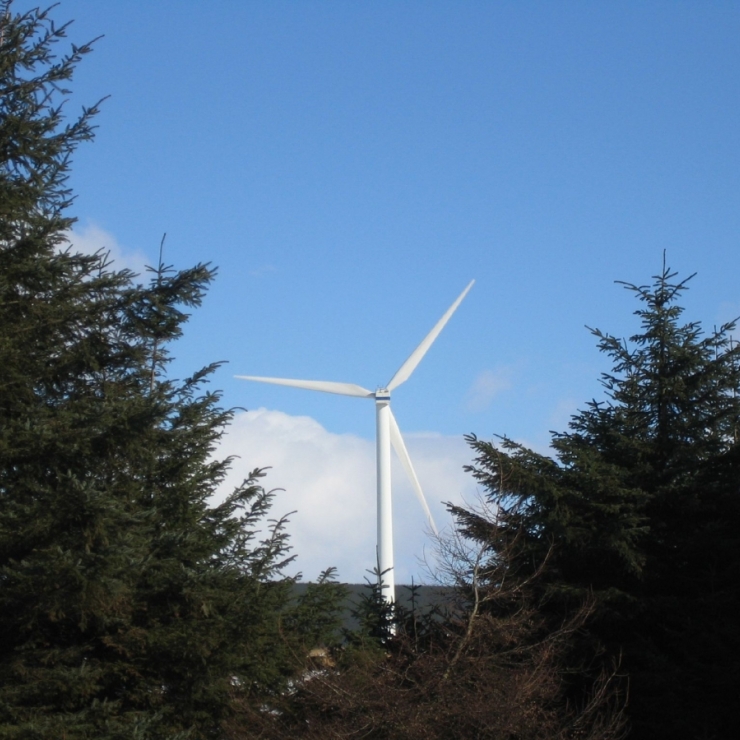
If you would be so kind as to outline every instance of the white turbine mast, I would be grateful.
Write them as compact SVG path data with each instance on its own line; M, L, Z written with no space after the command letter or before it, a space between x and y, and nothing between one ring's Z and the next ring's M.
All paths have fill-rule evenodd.
M239 375L235 378L350 396L375 399L376 417L377 501L377 556L382 597L390 602L395 601L395 581L393 569L393 536L391 482L391 463L390 448L394 448L405 470L432 529L436 535L437 529L394 416L390 407L390 393L407 380L411 375L475 282L473 279L394 375L384 388L379 388L374 392L355 384L327 381L303 380Z

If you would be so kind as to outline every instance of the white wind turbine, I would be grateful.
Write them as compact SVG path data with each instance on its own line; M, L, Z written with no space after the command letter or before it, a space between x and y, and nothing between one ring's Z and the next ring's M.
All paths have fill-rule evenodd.
M379 388L374 392L355 384L327 381L303 380L237 375L236 378L343 395L375 399L376 413L377 504L377 554L381 592L386 600L395 602L395 582L393 568L393 544L390 449L392 444L405 470L435 534L437 530L396 421L390 407L390 393L408 379L475 282L473 279L428 334L402 365L384 388Z

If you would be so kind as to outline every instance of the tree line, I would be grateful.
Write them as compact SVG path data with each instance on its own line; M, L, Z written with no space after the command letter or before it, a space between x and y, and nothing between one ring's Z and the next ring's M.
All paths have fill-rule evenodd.
M257 469L219 505L212 500L231 463L212 456L233 415L207 383L217 364L208 365L181 381L167 375L173 345L216 274L208 264L178 271L160 261L144 278L114 267L104 254L80 255L68 243L73 196L67 180L76 146L93 139L96 104L69 121L62 108L76 65L91 52L91 45L65 47L67 25L55 25L52 11L16 12L9 0L0 4L0 739L372 738L377 739L700 739L733 737L740 689L739 610L740 352L730 323L708 332L682 318L681 297L688 285L665 265L649 285L626 285L638 302L639 329L628 341L593 330L611 369L603 374L604 400L591 400L552 441L553 458L502 437L487 441L471 435L471 473L484 493L478 507L449 507L457 526L439 545L439 578L447 594L434 608L388 608L375 586L356 608L357 629L341 628L345 593L330 569L299 592L286 572L291 559L286 520L269 520L272 497Z

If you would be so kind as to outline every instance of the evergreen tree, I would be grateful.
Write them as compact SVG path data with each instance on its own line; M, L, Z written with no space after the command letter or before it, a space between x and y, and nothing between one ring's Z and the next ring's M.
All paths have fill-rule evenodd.
M332 631L333 592L311 590L302 603L293 603L293 580L282 575L289 558L284 520L266 523L271 500L256 471L219 506L209 503L230 462L210 457L232 414L220 408L218 395L203 388L214 364L182 382L167 378L168 344L180 336L188 308L197 307L214 272L204 264L177 273L161 263L144 286L129 271L113 271L102 254L84 256L64 247L72 220L66 212L72 200L66 179L76 145L92 137L95 106L67 124L61 106L76 64L91 50L87 44L57 58L54 53L67 28L55 26L47 10L15 14L9 1L0 5L0 738L221 738L227 724L245 736L271 716L265 709L302 667L304 653ZM321 619L307 619L321 607Z
M493 553L514 549L510 578L525 579L542 566L540 591L554 624L586 598L595 598L595 612L574 664L585 672L601 648L620 659L630 678L630 714L635 738L721 738L733 736L739 725L733 708L740 693L740 631L738 627L740 548L739 450L737 432L740 415L740 351L730 336L736 325L729 323L705 335L697 322L682 323L679 300L689 281L675 282L676 274L665 268L650 286L625 285L640 300L641 331L626 342L594 329L600 348L612 361L612 371L601 376L607 400L591 402L571 419L569 432L553 435L554 460L503 437L497 445L470 437L477 458L471 470L498 509L499 526L489 541ZM455 509L465 531L483 537L488 523L473 512Z

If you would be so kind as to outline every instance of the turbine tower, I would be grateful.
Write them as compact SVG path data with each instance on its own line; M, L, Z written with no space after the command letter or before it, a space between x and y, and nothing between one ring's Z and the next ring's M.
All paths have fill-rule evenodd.
M377 553L381 593L388 602L395 602L395 582L393 568L393 534L391 484L391 461L390 450L393 446L408 476L421 505L435 534L437 530L396 421L390 407L391 392L408 379L475 282L473 279L428 334L383 388L379 388L374 392L355 384L327 381L302 380L238 375L234 377L241 379L343 395L374 399L376 410L377 510Z

